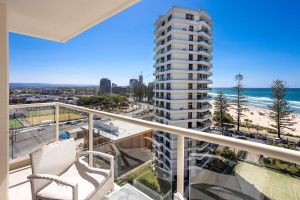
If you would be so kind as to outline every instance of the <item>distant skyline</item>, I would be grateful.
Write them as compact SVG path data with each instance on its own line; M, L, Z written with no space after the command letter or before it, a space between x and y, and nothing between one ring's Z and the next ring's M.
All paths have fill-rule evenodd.
M146 84L153 79L153 42L154 22L158 16L167 12L174 5L206 10L214 21L213 33L213 74L212 79L214 83L211 87L230 87L234 85L234 75L240 73L244 75L244 87L269 87L274 79L278 78L286 81L289 87L300 87L300 22L300 1L267 0L263 1L256 0L250 1L228 0L224 1L196 0L166 0L162 1L156 0L142 0L141 2L89 30L64 44L10 33L10 82L33 83L70 84L98 85L101 78L109 78L114 83L127 86L131 77L137 78L142 71Z

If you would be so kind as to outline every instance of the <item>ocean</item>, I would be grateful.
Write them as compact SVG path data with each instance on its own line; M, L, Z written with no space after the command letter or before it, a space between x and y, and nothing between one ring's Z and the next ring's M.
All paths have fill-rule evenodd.
M243 92L241 93L246 97L247 103L248 105L253 107L260 108L268 109L268 107L267 106L272 104L271 93L272 93L271 88L244 88ZM300 114L300 88L289 88L286 97L286 99L289 105L294 112L296 114ZM234 98L236 96L234 88L213 88L211 93L209 94L214 98L221 90L229 100Z

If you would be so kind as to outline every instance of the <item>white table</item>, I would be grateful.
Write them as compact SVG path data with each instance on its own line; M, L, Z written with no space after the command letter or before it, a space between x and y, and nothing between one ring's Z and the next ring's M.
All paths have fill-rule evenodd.
M110 200L153 200L145 194L135 188L129 184L127 182L127 184L123 186L118 190L113 192L105 197L105 199Z

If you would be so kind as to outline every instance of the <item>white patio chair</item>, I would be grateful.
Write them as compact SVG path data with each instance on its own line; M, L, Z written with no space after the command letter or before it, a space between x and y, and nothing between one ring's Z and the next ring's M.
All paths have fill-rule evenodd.
M70 139L68 140L60 141L49 144L30 154L32 169L32 175L27 176L31 183L32 197L33 200L42 199L79 200L94 200L99 200L114 189L114 157L110 155L94 151L76 152L76 145L74 139ZM102 169L90 167L79 157L82 155L96 155L110 160L110 169Z

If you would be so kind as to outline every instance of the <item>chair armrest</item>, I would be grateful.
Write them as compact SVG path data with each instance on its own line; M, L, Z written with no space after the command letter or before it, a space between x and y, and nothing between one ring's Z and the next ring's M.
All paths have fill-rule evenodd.
M53 181L59 185L68 186L72 188L73 194L73 200L78 200L78 184L67 180L67 179L59 177L59 176L47 174L34 174L36 175L31 175L27 177L30 180L39 179L43 179Z
M112 176L113 178L114 176L114 156L112 156L112 155L101 152L95 151L83 151L81 152L77 152L77 156L84 155L90 155L88 154L98 155L104 158L106 158L110 160L110 168Z
M114 159L114 156L113 156L109 154L104 153L96 151L83 151L81 152L77 152L78 155L84 155L92 153L92 154L101 156L102 157L109 159Z
M180 193L176 192L175 194L174 192L174 196L173 200L186 200Z

